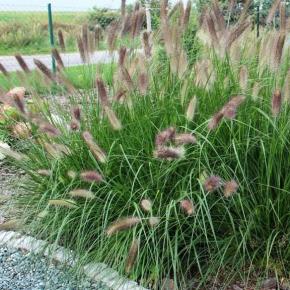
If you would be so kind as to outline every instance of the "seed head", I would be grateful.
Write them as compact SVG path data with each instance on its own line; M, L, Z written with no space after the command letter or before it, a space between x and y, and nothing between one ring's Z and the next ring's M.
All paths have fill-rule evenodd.
M112 235L120 232L121 231L127 230L135 226L141 222L141 220L137 217L127 217L125 218L121 218L112 223L107 229L106 232L108 236L112 236Z
M232 181L225 182L224 186L224 190L223 192L225 197L227 198L231 196L235 193L236 193L237 190L239 186L237 182L234 180L230 180Z
M209 177L208 177L204 183L204 187L207 192L212 192L218 189L222 185L222 181L220 177L219 176L215 176L213 175Z
M102 175L95 171L85 171L81 173L80 176L83 181L90 182L97 182L97 183L102 181L103 179Z
M181 145L192 144L196 144L196 140L195 136L191 135L193 134L185 133L181 133L183 134L176 134L174 138L174 141L176 145Z
M272 100L272 113L273 117L277 117L279 114L281 110L282 102L282 95L280 90L276 90L273 95Z
M95 196L91 191L83 189L77 189L70 191L68 194L72 197L78 197L88 199L94 199L95 197Z
M138 250L140 245L140 241L138 239L134 239L132 242L132 243L129 250L127 259L126 264L125 270L127 274L130 273L136 261L138 253Z
M152 202L148 199L143 199L140 204L142 209L146 212L150 212L152 209Z
M52 171L50 170L44 169L40 169L36 171L37 173L38 174L42 176L50 177L52 175Z
M220 111L216 113L211 119L208 124L208 128L209 130L213 130L217 128L217 127L220 123L221 122L223 117L224 117L223 112Z
M149 226L152 228L156 227L160 222L160 218L158 217L150 217L148 221Z
M85 131L82 135L83 138L89 148L91 152L94 156L99 162L104 163L106 162L107 158L104 152L95 142L91 134L87 131Z
M162 159L170 161L175 159L179 159L184 158L185 152L185 151L184 147L180 147L161 147L155 150L153 154L155 158Z
M162 131L158 134L156 136L155 140L155 144L157 148L162 146L166 144L167 142L175 140L174 139L176 130L174 127L170 127Z
M27 64L23 58L20 54L16 54L15 57L18 63L22 69L25 73L30 73L30 70Z
M181 201L180 204L181 209L183 210L186 215L190 216L194 214L195 210L195 206L194 206L192 201L188 199L185 199Z
M56 137L60 135L61 134L59 130L51 124L49 123L41 123L39 127L40 131L41 131L52 137Z
M54 206L59 207L63 207L71 209L79 208L78 207L75 201L67 199L56 199L54 200L49 200L48 204Z

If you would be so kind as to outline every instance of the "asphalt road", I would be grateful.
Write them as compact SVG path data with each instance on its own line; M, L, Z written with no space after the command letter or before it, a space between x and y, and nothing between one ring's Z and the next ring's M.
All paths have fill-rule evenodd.
M106 63L110 62L116 58L117 54L116 52L111 54L107 51L98 51L91 55L90 63L94 64L99 63ZM77 66L83 64L82 60L78 52L76 53L62 53L61 55L65 66L68 67L73 66ZM34 58L41 61L49 67L51 67L51 59L52 59L51 55L33 55L31 56L23 56L23 57L27 64L30 69L34 69L35 65L33 61ZM19 65L14 56L0 56L0 62L9 72L21 70Z

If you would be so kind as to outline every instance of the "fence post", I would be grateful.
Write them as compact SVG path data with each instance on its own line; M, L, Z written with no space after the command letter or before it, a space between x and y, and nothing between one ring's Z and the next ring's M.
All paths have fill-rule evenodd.
M51 3L49 3L48 6L48 23L49 35L51 48L54 48L54 40L53 27L52 14ZM52 55L52 69L53 73L56 73L56 65L54 57Z

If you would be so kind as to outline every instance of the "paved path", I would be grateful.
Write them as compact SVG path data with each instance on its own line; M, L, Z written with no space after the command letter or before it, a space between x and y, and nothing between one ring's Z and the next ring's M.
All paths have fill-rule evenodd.
M110 54L108 51L96 51L91 57L91 63L95 64L98 63L106 63L112 61L117 55L117 53ZM83 64L80 56L78 52L74 53L65 53L61 54L63 61L65 66L69 67L70 66L75 66ZM14 56L0 56L0 62L6 69L6 70L11 72L14 71L21 70L19 65ZM34 69L35 67L33 60L35 58L43 62L49 67L51 67L51 55L35 55L31 56L22 56L28 65L30 69Z

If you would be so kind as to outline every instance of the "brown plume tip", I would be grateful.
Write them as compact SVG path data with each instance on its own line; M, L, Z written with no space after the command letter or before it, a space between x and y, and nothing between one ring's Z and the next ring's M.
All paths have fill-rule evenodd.
M195 213L195 207L192 201L188 199L183 199L185 200L180 201L180 206L182 210L186 215L191 216Z
M272 98L272 115L275 117L277 117L279 114L281 110L282 102L282 95L280 90L276 90L273 95Z
M100 99L100 103L101 101L102 106L108 106L110 105L107 93L105 86L105 85L102 79L98 78L97 77L96 82L98 91L98 95Z
M41 131L52 137L56 137L60 135L61 134L59 130L51 124L49 123L41 123L39 127L40 131Z
M7 78L9 75L9 74L5 67L4 68L3 64L0 63L0 72L4 74L2 75L5 75Z
M30 70L27 64L23 58L20 54L16 54L15 57L19 65L25 73L29 73L30 71Z
M77 107L72 108L72 114L73 118L80 122L81 120L81 108L77 106Z
M137 257L138 253L138 250L140 245L140 241L138 239L134 239L132 242L129 250L127 259L126 264L125 270L127 274L130 273L133 267L136 262Z
M220 188L222 184L222 181L220 177L219 176L215 176L213 175L209 177L205 180L203 187L204 185L204 189L208 192L212 192Z
M220 123L221 122L224 115L223 116L223 112L220 111L216 113L211 119L208 124L208 128L209 130L213 130L217 128Z
M174 127L170 127L166 129L157 134L155 139L155 143L156 147L159 147L165 145L167 142L172 141L173 141L175 136L176 130Z
M80 125L79 121L78 121L74 119L73 119L70 124L70 127L72 131L78 131L80 129Z
M106 154L104 152L95 142L92 135L88 131L84 131L86 132L83 132L82 136L85 142L89 148L91 152L98 161L102 163L105 163L107 160Z
M175 159L179 159L184 158L185 154L185 150L184 147L160 147L153 152L154 157L160 159L171 161Z
M176 145L181 145L192 144L196 144L197 140L196 141L196 137L189 133L184 133L180 134L176 134L174 138L174 141Z
M85 171L81 173L80 176L83 181L89 182L91 183L95 182L97 183L102 181L103 179L102 175L95 171Z
M239 186L237 182L234 180L230 180L232 181L225 182L224 187L224 188L223 192L225 197L227 198L231 196L235 193L237 192Z
M64 36L62 30L58 30L58 39L60 47L62 52L65 52L65 45Z
M245 101L246 97L244 96L233 96L230 101L222 108L222 112L224 117L230 119L234 119L236 116L237 110L240 105Z
M106 234L109 236L111 236L122 231L127 230L133 227L134 227L141 222L140 218L136 217L127 217L125 218L121 218L112 223L108 228L107 227Z

